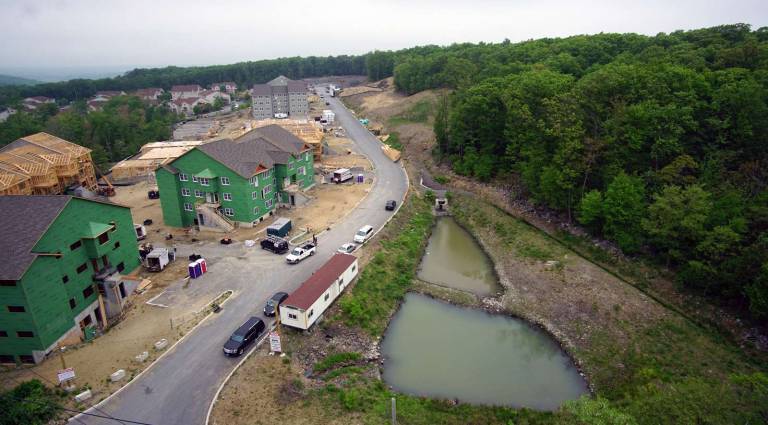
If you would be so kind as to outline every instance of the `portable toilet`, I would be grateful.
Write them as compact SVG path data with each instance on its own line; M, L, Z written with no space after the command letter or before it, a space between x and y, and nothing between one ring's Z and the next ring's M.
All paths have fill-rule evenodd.
M287 218L278 218L271 225L267 227L267 235L271 235L276 236L283 238L289 233L292 228L291 220Z
M364 183L364 175L362 174L358 174L357 177L357 183Z
M197 264L198 263L194 262L193 263L189 263L188 268L188 270L190 278L195 279L199 277L200 275L199 270L196 266Z
M207 272L207 264L205 260L206 259L201 258L197 260L196 263L199 263L201 268L201 273L204 274Z
M198 277L200 277L203 275L202 266L199 261L198 261L194 263L194 267L196 275L196 279Z

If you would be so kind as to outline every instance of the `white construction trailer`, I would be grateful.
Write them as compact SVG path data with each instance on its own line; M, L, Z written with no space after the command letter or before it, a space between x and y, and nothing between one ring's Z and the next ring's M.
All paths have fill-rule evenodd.
M326 310L358 274L358 263L356 257L348 254L337 253L311 276L279 306L280 321L284 325L304 330L308 330L322 315Z

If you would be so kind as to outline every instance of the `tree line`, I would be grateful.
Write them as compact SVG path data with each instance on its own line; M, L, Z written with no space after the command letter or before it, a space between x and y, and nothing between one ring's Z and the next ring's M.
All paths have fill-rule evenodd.
M61 82L39 84L32 86L14 86L0 87L0 105L10 105L15 101L32 96L45 96L68 101L88 98L98 91L107 90L120 90L129 91L142 88L157 87L168 89L173 85L188 84L199 84L206 87L211 84L226 81L232 81L242 88L247 88L255 84L265 83L281 74L293 79L334 75L366 75L366 60L364 55L356 56L341 55L325 57L296 57L244 62L225 65L190 67L181 67L171 66L163 68L135 69L123 75L112 78L94 79L78 79Z
M392 70L397 88L407 93L443 86L455 90L438 104L434 123L438 156L449 162L457 173L488 181L493 179L521 187L531 200L564 213L597 234L615 242L625 253L645 255L676 270L677 281L684 287L748 309L755 318L768 319L768 28L753 31L745 24L650 36L608 34L512 43L449 46L424 55L395 59Z
M142 145L149 142L171 139L171 126L179 117L165 106L152 106L133 96L119 96L111 99L103 105L102 110L89 112L85 101L77 101L67 110L61 113L55 104L46 104L31 112L20 112L10 116L6 122L0 123L0 147L22 137L43 131L92 149L92 159L103 168L108 162L115 162L137 153Z

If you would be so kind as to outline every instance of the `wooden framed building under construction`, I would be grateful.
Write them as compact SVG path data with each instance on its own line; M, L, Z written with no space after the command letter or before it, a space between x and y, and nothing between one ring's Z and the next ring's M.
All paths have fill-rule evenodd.
M94 192L98 186L91 154L91 150L43 132L21 138L5 146L0 149L0 195L40 195L63 194L69 186L79 185Z

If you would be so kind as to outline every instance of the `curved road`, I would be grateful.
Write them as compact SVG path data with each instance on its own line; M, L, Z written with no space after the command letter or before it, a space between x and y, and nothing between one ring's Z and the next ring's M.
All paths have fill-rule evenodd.
M284 258L255 248L239 251L244 258L225 258L210 265L207 277L214 277L214 281L206 281L201 285L212 285L217 293L231 288L236 292L226 303L222 311L209 318L149 369L117 394L88 412L156 425L165 424L204 424L208 408L219 386L238 362L239 358L226 358L220 348L232 332L249 317L255 315L264 318L261 309L267 299L276 291L292 292L331 256L340 245L351 240L356 230L368 223L378 230L393 213L384 210L385 200L394 199L401 202L407 190L407 177L402 167L388 159L381 151L379 142L343 105L339 100L325 96L336 116L336 123L343 126L360 151L374 163L376 179L370 193L348 216L318 237L318 253L295 266L286 265ZM71 422L103 425L119 423L113 420L81 415Z

